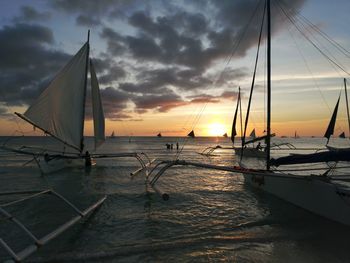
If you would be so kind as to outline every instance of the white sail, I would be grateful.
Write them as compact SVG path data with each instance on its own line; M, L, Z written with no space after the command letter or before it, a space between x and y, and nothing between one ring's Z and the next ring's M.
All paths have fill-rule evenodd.
M104 114L102 106L99 88L99 86L94 68L92 61L91 59L90 61L90 65L91 85L92 105L93 115L94 129L95 145L95 149L101 145L105 140L105 125Z
M57 137L64 142L74 146L79 149L81 147L83 126L84 112L86 66L89 47L87 42L60 72L56 76L45 90L41 94L38 98L27 110L24 114L33 124Z

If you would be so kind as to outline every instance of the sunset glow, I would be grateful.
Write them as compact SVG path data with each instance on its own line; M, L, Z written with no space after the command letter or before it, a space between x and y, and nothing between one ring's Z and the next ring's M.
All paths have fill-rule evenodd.
M212 123L208 125L208 136L221 136L226 132L225 127L223 124L219 123Z
M202 5L195 2L171 1L171 5L164 1L120 1L106 1L92 1L84 2L63 0L47 1L15 1L3 0L1 10L0 33L2 58L0 64L0 135L42 135L41 131L33 131L32 127L14 115L14 111L24 113L51 80L76 53L87 39L87 32L90 28L90 57L94 60L99 83L105 119L105 132L107 136L114 130L118 136L155 136L160 130L163 136L186 136L193 128L198 136L221 136L230 133L239 87L241 91L243 113L247 108L257 47L258 31L262 8L255 9L261 1L203 1ZM323 136L343 84L343 77L348 77L350 60L323 38L313 40L325 47L344 68L344 72L334 69L329 63L284 16L279 9L273 9L275 14L272 29L272 111L271 115L272 131L279 135L292 136L296 128L301 136ZM350 50L350 40L348 32L349 16L344 10L350 10L350 1L343 1L340 6L324 0L307 0L303 1L289 1L289 5L316 25L323 25L322 30L335 39L346 49ZM250 110L248 130L256 129L258 133L266 129L266 83L265 38L263 38L256 73L255 88ZM337 134L344 130L348 123L345 102L342 94L336 125ZM93 135L91 96L88 91L86 108L85 135ZM241 32L247 26L253 10L259 10L247 31L243 45L237 47L237 54L232 53ZM328 16L329 9L338 16Z

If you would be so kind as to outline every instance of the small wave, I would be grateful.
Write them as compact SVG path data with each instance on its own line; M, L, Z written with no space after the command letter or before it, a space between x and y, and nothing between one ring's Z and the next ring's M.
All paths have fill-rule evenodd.
M150 244L138 244L122 246L118 247L118 248L92 252L73 252L58 254L51 257L45 256L36 258L27 262L39 262L43 263L48 262L59 262L82 261L80 262L99 260L114 257L124 257L133 256L150 252L155 253L153 252L161 251L161 252L197 246L210 245L210 244L221 243L239 244L246 243L269 243L281 240L287 240L288 236L277 235L267 236L258 236L252 233L242 233L244 234L233 236L210 236L193 239L181 239L169 242L153 242Z

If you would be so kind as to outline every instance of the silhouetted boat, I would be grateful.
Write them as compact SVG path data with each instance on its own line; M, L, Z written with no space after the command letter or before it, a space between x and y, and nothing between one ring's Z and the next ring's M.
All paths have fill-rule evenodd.
M195 134L193 130L186 136L193 138L195 138Z
M267 32L266 43L267 67L267 96L266 135L263 136L266 144L265 151L266 169L251 167L246 167L243 163L239 161L239 166L222 166L211 164L195 162L184 160L173 160L164 162L165 166L162 171L157 173L157 180L165 170L174 165L188 165L192 166L225 171L229 171L243 174L246 183L258 189L265 191L293 204L319 215L350 226L350 187L346 184L339 182L344 182L350 179L350 175L338 176L330 176L336 167L328 166L324 168L324 172L319 175L315 175L315 169L303 166L302 170L303 174L298 174L292 170L288 172L284 171L278 171L277 167L282 165L305 164L350 161L350 150L316 152L311 154L295 154L275 159L270 158L271 144L271 34L271 11L270 0L266 0L260 28L260 32L252 83L252 89L254 86L255 78L263 29L266 28ZM251 96L249 98L247 116L242 141L242 150L246 143L245 139ZM289 11L284 9L277 1L278 6L287 17ZM232 143L236 134L235 125L232 126ZM238 106L234 116L234 125L236 121ZM264 27L265 14L267 17L267 23ZM332 116L331 122L335 122L335 117ZM327 128L326 135L330 134ZM270 168L274 165L274 171Z

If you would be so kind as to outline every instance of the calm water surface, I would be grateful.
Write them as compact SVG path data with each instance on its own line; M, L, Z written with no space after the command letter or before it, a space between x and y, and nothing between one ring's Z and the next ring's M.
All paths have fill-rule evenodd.
M27 261L32 262L195 262L350 262L349 238L350 228L314 215L268 194L255 190L244 184L243 179L239 174L188 167L174 167L167 171L160 179L157 184L162 190L170 195L170 200L166 202L153 192L147 193L143 174L131 179L129 173L139 168L138 162L130 158L100 160L90 172L83 169L68 169L42 177L35 163L25 156L18 156L0 151L0 191L52 188L70 200L82 210L107 193L108 198L99 210L32 255ZM8 207L8 211L20 219L38 236L42 236L76 215L54 197L46 196ZM185 141L181 138L170 138L132 137L130 143L128 138L108 139L98 152L146 152L151 158L166 159L175 158L177 150L166 150L165 144L179 142L181 147ZM179 158L216 164L231 165L236 162L235 157L230 150L216 151L217 155L209 158L195 153L202 151L205 147L219 144L225 146L231 146L228 138L197 138L186 140L186 144ZM14 224L0 217L0 236L17 251L31 243ZM49 138L37 138L25 137L8 142L13 146L43 146L58 149ZM320 139L284 139L300 147L320 147L324 142ZM6 260L6 253L0 247L0 261ZM2 203L18 197L0 198ZM89 146L93 140L88 139Z

